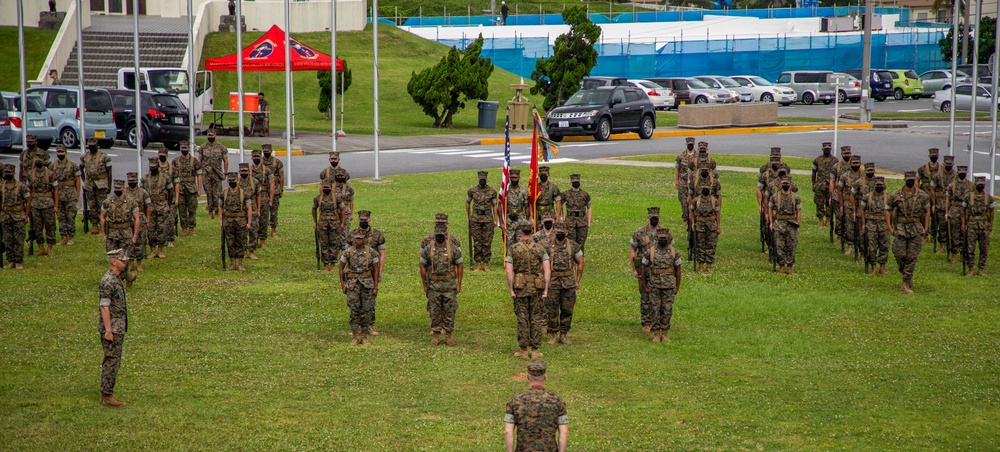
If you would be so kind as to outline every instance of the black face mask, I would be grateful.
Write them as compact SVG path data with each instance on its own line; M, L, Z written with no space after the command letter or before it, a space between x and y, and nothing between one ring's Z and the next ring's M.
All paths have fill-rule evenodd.
M133 189L137 187L138 185L138 183L136 182L130 182L127 184L129 188L133 188Z
M782 190L787 191L790 189L790 184L786 184L788 183L781 185Z
M41 168L43 167L43 163L41 162L36 162L34 165L35 168Z
M159 161L162 162L166 162L167 160L167 156L163 155L159 156Z
M967 173L958 173L958 177L961 181L962 180L966 179L967 175Z
M35 142L28 142L27 144L29 149L33 150L34 149L37 147L37 143Z
M368 229L369 227L369 222L367 221L359 221L359 227L362 229Z
M844 162L849 162L851 157L851 155L844 155L843 158Z
M207 139L209 143L214 143L216 140L216 138L214 137L208 137Z
M114 192L115 196L120 197L122 196L123 192L122 190L114 190Z
M772 163L771 165L771 169L775 171L777 170L779 165L776 163Z
M443 243L445 240L445 235L440 233L436 233L434 237L436 242L439 243Z
M686 147L688 151L690 151L694 150L694 144L687 144Z
M912 179L910 179L905 181L905 185L910 188L914 187L916 181Z
M937 163L938 159L938 157L936 156L931 156L933 157L929 157L930 162L933 163Z
M658 225L659 221L659 217L650 217L649 220L649 224L654 227Z
M323 193L328 195L329 194L330 194L332 190L330 189L323 189L322 191Z
M189 154L189 150L182 150L180 151L182 155L187 156Z
M861 166L859 165L851 165L851 170L854 171L859 171Z
M783 178L788 175L787 174L786 172L782 171L783 172L779 172L778 175L779 178Z
M98 147L96 146L89 146L88 148L91 153L95 153L98 151Z
M4 174L3 177L5 180L9 181L13 179L13 174Z
M544 224L543 225L546 230L550 230L552 228L553 224L551 221L546 221L542 223Z
M548 180L548 176L546 175L540 175L539 178L541 182L546 182Z
M236 181L229 181L228 184L230 188L236 188L238 184Z
M885 188L885 187L880 185L875 187L875 191L878 193L880 193L884 192Z
M240 178L244 178L244 179L248 177L250 175L247 173L240 172L242 173L239 173Z
M576 181L577 182L572 182L571 185L574 188L579 188L580 186L580 182Z
M823 151L822 151L824 156L830 156L831 152L831 150L829 149L823 149Z
M251 159L253 160L254 165L259 165L262 159L258 158Z
M57 154L57 158L60 160L65 160L66 156L65 154Z
M657 243L661 248L669 245L669 240L665 239L659 239L658 238Z
M562 232L557 232L555 235L557 240L559 241L563 241L566 237L566 234Z
M331 168L332 167L337 167L339 165L339 161L330 161Z
M511 186L513 187L517 187L519 183L519 180L512 180L511 182Z
M483 180L479 180L479 187L485 187L487 183L487 182L484 178Z
M953 165L945 165L944 167L946 171L952 171L953 167Z
M509 214L508 217L511 222L517 222L519 218L518 214Z
M158 173L158 168L150 168L150 174L155 175L159 174Z
M983 192L985 189L985 185L976 185L976 190L979 192Z
M263 155L265 159L270 159L272 155L273 154L269 152L265 152Z
M704 188L701 190L701 194L704 196L708 196L710 194L710 190L708 188Z
M335 178L335 181L338 183L342 183L346 182L346 179L344 178Z
M709 174L708 170L703 170L700 172L701 176L701 177L705 178L709 176Z

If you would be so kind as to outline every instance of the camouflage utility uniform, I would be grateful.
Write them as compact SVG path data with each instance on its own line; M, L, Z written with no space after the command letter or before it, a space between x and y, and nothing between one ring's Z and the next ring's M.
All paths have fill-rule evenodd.
M348 308L350 312L349 323L353 334L360 337L362 343L366 342L367 334L373 323L375 292L378 286L377 277L379 258L378 252L368 245L363 245L361 249L352 245L347 248L341 256L340 261L342 284L346 294Z
M113 335L113 340L109 341L105 338L106 329L100 311L98 315L98 329L104 354L101 368L100 389L102 395L107 396L113 395L121 359L123 342L128 329L128 313L125 289L121 275L116 275L110 268L102 278L99 285L99 302L101 307L109 308L111 330Z
M696 235L696 247L695 260L700 264L707 264L709 269L714 262L716 249L718 244L719 218L721 207L717 198L711 194L707 196L700 194L692 200L691 204L694 223L693 230Z
M945 195L946 203L943 207L946 211L948 216L947 219L949 233L945 240L948 242L948 252L952 254L950 262L954 262L957 257L962 253L962 249L965 245L965 236L961 228L961 214L964 201L975 189L973 182L965 179L961 179L957 178L945 189ZM967 167L959 166L959 173L967 174Z
M561 242L554 238L548 241L544 248L550 259L550 279L548 296L542 301L546 304L547 318L547 330L549 334L556 335L550 343L560 342L567 343L566 334L570 331L576 301L578 285L578 277L574 270L579 270L584 254L578 245L566 236ZM557 233L565 233L565 227L562 223L556 226Z
M829 187L828 175L832 173L837 161L836 157L829 155L828 150L831 149L831 143L823 143L824 154L814 159L811 166L814 197L814 201L816 208L816 215L821 224L826 224L831 214L829 210L831 193Z
M108 155L96 149L96 139L93 145L94 152L85 152L81 157L82 174L84 178L84 188L89 218L85 219L91 222L92 228L92 234L99 234L100 214L101 205L111 191L111 176L112 160Z
M516 439L516 451L556 451L558 447L556 433L560 425L564 425L569 423L566 406L559 397L540 386L532 386L514 396L507 404L503 422L515 425L517 434Z
M889 197L886 209L895 212L895 225L893 250L903 282L903 291L908 293L912 291L912 283L916 262L922 247L922 239L926 232L925 216L931 206L930 195L914 187L910 193L903 188L894 193ZM907 175L914 175L911 171Z
M130 259L139 262L147 257L146 245L148 241L150 226L149 220L151 216L146 214L150 211L152 202L149 193L143 188L138 186L138 180L132 178L136 173L128 173L129 177L129 184L136 183L135 189L130 186L126 187L124 196L131 198L135 203L138 208L140 220L138 241L131 249L128 255Z
M688 204L689 180L690 174L694 168L694 162L696 158L696 154L693 149L694 145L694 138L687 138L686 143L691 149L686 149L679 153L675 159L675 188L677 191L678 200L681 206L683 221L688 222L689 207Z
M169 238L174 227L172 220L172 207L169 200L175 196L174 185L175 181L170 175L158 170L158 161L150 160L150 172L141 180L142 187L148 192L151 202L149 225L149 245L155 254L151 257L166 257L159 255ZM218 205L217 199L213 204Z
M0 200L2 200L2 210L0 210L0 219L7 262L5 268L13 268L22 264L23 260L25 237L25 222L29 215L31 193L27 185L16 180L5 180L0 183ZM10 164L5 164L3 173L13 178L15 167Z
M321 260L326 270L331 270L330 266L339 262L339 257L345 245L344 241L343 228L345 217L344 211L345 207L341 199L331 191L329 194L321 193L313 199L312 207L316 220L316 227L321 253ZM323 188L328 188L325 182Z
M80 169L78 165L67 158L56 160L50 164L50 168L54 173L59 185L58 202L58 225L63 244L75 237L76 230L75 219L77 214L79 198L79 181Z
M498 202L498 195L496 190L489 186L475 185L468 189L466 202L469 210L469 227L471 231L473 259L476 264L488 264L492 256L492 246L494 235L494 229L496 220L494 216L495 207ZM486 175L484 171L479 173L479 179L485 181Z
M649 300L648 292L644 289L643 284L644 278L647 278L646 269L641 264L643 257L648 254L650 248L656 244L656 234L659 227L652 227L645 225L634 232L631 237L629 245L634 255L632 262L632 267L638 279L637 281L640 295L640 320L644 331L652 327L653 320L652 305Z
M579 245L581 249L585 249L585 247L589 232L589 216L592 208L591 197L588 192L579 188L580 178L580 174L573 174L570 177L573 188L562 192L562 199L566 212L564 221L566 226L569 239Z
M420 252L419 263L426 273L425 290L427 298L427 308L430 318L431 332L435 334L446 334L449 338L454 329L455 317L458 305L457 292L459 281L459 271L463 261L461 248L456 246L447 238L441 243L434 241L423 247Z
M206 207L211 217L218 213L219 199L221 199L222 185L225 179L225 173L227 166L224 162L227 158L228 150L225 146L217 142L207 142L200 146L198 150L203 173L203 185L206 196L207 205Z
M230 269L237 270L242 266L242 261L245 257L248 226L248 209L253 210L253 194L238 184L236 188L226 188L221 194L217 205L220 205L222 227L231 264Z
M772 221L778 265L790 268L795 264L795 258L797 245L798 227L792 223L797 223L798 214L801 209L801 198L790 190L786 193L780 190L770 198L770 209L772 213Z
M173 170L173 177L179 184L175 186L180 228L186 230L186 235L194 235L194 229L196 225L196 215L199 192L198 183L198 178L203 176L202 163L190 155L183 155L174 159L172 163Z
M513 246L505 261L513 266L513 289L515 296L513 301L514 311L517 321L517 339L519 347L523 350L530 346L534 351L540 346L544 316L544 308L541 298L545 285L542 269L543 262L548 261L549 257L543 248L529 239L522 239Z
M868 262L872 265L878 265L878 273L883 274L888 257L891 233L886 218L886 213L889 195L886 191L879 192L872 190L861 199L860 206L863 217L864 233L864 238L867 242ZM884 190L884 182L880 185Z
M978 243L979 253L977 271L980 276L985 276L985 267L987 262L995 205L993 197L983 191L974 190L966 195L963 201L964 214L964 224L966 228L966 264L971 272L975 258L976 247ZM977 177L976 185L985 187L985 178Z
M274 192L273 201L270 206L269 223L271 230L271 235L276 237L276 230L278 223L278 212L284 188L284 163L280 160L274 157L272 152L270 152L270 145L265 144L264 155L262 162L271 172L275 179L274 184Z
M59 184L54 173L44 166L40 168L32 167L25 177L25 181L28 185L31 192L31 227L34 241L40 245L39 254L47 254L45 244L50 248L56 244L56 222L55 209L58 196L57 192ZM36 163L43 163L39 158Z
M642 264L648 277L644 282L649 293L652 320L651 329L654 335L653 342L669 341L668 336L672 314L672 308L679 283L680 267L682 263L680 254L671 244L661 245L657 243L651 247L642 257ZM668 230L662 229L657 231L657 240L670 240L670 234Z

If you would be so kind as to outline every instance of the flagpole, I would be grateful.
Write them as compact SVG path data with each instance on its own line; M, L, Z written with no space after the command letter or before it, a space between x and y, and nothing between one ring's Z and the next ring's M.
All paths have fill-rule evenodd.
M374 73L373 95L374 105L374 147L375 175L373 180L377 182L381 181L379 174L379 142L378 140L380 132L379 127L379 88L378 65L378 0L372 0L373 4L372 10L373 40L374 64L373 63Z
M22 110L27 111L26 79L26 72L25 68L26 62L26 58L24 40L23 6L21 1L16 1L18 36L19 68L19 88L21 100ZM26 140L27 133L21 133L21 141L22 151L27 149ZM27 114L23 114L22 130L27 132ZM81 144L80 148L82 151L85 147Z
M498 226L501 227L504 256L506 260L507 252L507 248L508 232L506 227L507 215L507 194L509 190L510 178L509 168L510 164L510 107L506 106L505 131L504 164L501 176L500 190L498 194L500 205L500 217L498 220Z
M974 164L976 129L976 116L977 112L975 99L978 95L979 82L978 79L978 71L979 61L978 57L979 49L979 40L980 34L982 0L978 0L977 5L976 18L973 41L974 42L972 59L973 67L973 98L971 105L969 142L969 146L968 150L969 154L968 173L974 175Z
M236 0L236 7L237 22L236 31L237 63L238 93L238 98L237 102L238 106L238 147L240 163L244 163L244 110L245 112L244 99L242 41L243 16L241 8L242 0Z
M336 51L336 32L337 28L336 17L336 0L330 0L331 4L331 85L330 106L332 130L331 145L331 151L337 152L337 141L338 137L336 104L337 94L337 69L336 64L337 60Z
M80 94L78 107L84 112L85 102L85 95L83 74L82 33L82 0L76 0L77 39L77 61L78 89ZM79 124L80 137L86 137L86 126L85 121L80 121ZM86 138L79 142L81 151L83 152Z
M285 175L286 189L291 189L291 168L292 146L292 101L293 103L291 88L291 68L290 55L292 50L291 46L290 29L290 0L284 0L285 24L285 87L286 109L286 156Z
M137 173L142 175L143 132L141 98L142 79L141 75L139 55L139 15L138 0L132 0L133 27L134 31L133 38L133 56L135 75L135 99L134 116L136 135L136 151ZM146 79L147 88L151 90L151 81ZM85 122L84 114L80 114L80 122ZM78 46L82 48L82 42Z
M192 149L196 149L195 138L195 88L194 77L196 76L194 58L194 28L193 7L192 0L187 0L188 28L188 86L189 92L188 115L189 137L189 142Z

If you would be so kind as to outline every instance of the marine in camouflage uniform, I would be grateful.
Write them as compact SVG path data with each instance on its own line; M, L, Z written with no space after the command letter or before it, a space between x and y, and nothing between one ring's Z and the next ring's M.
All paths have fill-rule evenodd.
M377 293L380 277L380 261L378 252L366 244L366 232L359 228L352 231L352 238L353 244L345 250L340 259L339 272L342 292L347 295L347 304L350 311L349 322L351 326L353 338L350 345L368 344L368 335L373 322L374 304Z
M922 247L922 239L928 232L931 202L929 194L916 187L917 175L915 171L907 171L904 176L906 185L890 196L886 209L895 214L895 224L893 250L902 279L901 291L908 294L913 293L912 288L915 266Z
M513 356L524 358L536 358L543 355L537 350L540 346L545 313L543 299L547 297L550 280L550 267L549 256L542 247L531 240L532 225L530 221L523 221L516 227L520 234L520 239L507 255L505 267L509 292L513 301L514 311L517 321L517 339L520 350ZM532 348L529 356L528 347Z
M831 215L837 215L838 217L835 224L836 244L840 244L842 241L844 228L843 227L843 222L840 216L842 202L839 191L837 189L837 184L842 174L850 171L850 160L852 155L851 146L841 146L841 155L842 161L838 161L829 175L829 189L831 192Z
M447 228L449 224L447 214L440 213L435 214L434 227L443 226L446 230L445 234L448 241L453 247L461 247L459 239L452 234L447 232ZM419 247L421 249L425 248L435 240L436 231L427 235L421 240Z
M324 266L324 271L332 271L334 266L339 260L340 254L344 248L344 241L343 230L346 219L345 212L345 206L341 199L334 193L330 184L325 182L321 185L321 193L313 199L312 209L313 225L318 237L321 259Z
M584 250L589 233L589 228L591 224L593 210L590 194L580 188L581 182L579 173L570 175L571 185L571 189L562 192L563 204L567 210L564 219L569 239L577 244Z
M67 152L64 145L60 144L57 147L57 160L50 163L49 167L54 173L59 185L58 202L58 223L61 239L56 245L75 245L74 239L76 231L75 219L77 214L77 205L79 201L81 185L79 166L66 158Z
M445 345L455 346L452 336L458 304L457 294L461 292L463 272L463 260L461 248L448 238L447 223L435 223L433 238L430 243L422 246L419 255L419 267L424 291L427 298L427 308L430 318L431 332L432 336L431 345L439 345L442 332L445 336Z
M648 207L647 212L648 224L634 231L630 240L630 259L633 272L633 277L637 278L640 296L640 317L643 333L650 333L653 321L652 306L649 301L648 292L643 284L648 276L641 262L643 257L656 242L656 232L659 228L660 212L659 207Z
M668 335L672 314L672 308L681 280L681 254L671 245L672 237L669 230L664 227L656 231L656 243L642 257L643 274L645 278L642 282L649 294L650 302L652 306L652 322L653 342L670 342Z
M130 198L135 202L139 209L140 222L139 223L139 238L135 245L129 250L130 266L134 267L137 272L143 271L142 262L147 256L146 245L148 241L149 223L151 216L151 206L152 202L149 193L143 188L139 187L138 174L134 172L128 172L126 180L125 196Z
M22 269L25 238L25 223L30 214L31 192L27 185L14 179L15 173L15 166L11 164L3 164L3 180L0 186L0 225L2 232L7 262L4 269Z
M27 184L31 193L31 216L30 223L33 240L39 245L35 256L52 255L56 240L56 213L59 185L54 173L46 167L43 159L35 158L31 169L26 173L23 181Z
M346 180L350 181L350 174L348 170L340 165L340 152L329 152L329 157L330 167L323 170L320 174L320 181L328 181L328 182L336 176L338 172L342 172L344 175Z
M554 239L555 214L551 210L542 215L541 222L536 232L532 234L532 241L539 244L547 250ZM510 243L508 248L512 246L515 242Z
M995 205L993 197L985 192L986 180L982 175L975 178L974 190L966 195L963 201L961 215L963 233L966 234L966 255L967 275L972 275L977 243L979 251L978 264L975 273L980 276L986 276L985 272L994 216Z
M179 222L177 201L175 192L174 196L169 197L168 201L171 205L169 222L174 226L168 232L167 247L174 248L174 241L178 235ZM169 150L165 147L160 147L158 151L159 170L164 173L170 176L175 182L175 191L179 181L176 170L173 165L168 159Z
M559 222L554 225L554 239L547 240L543 246L550 259L550 279L548 296L544 298L543 302L546 306L547 319L546 326L551 338L547 343L552 344L560 343L568 345L572 343L567 337L571 327L577 292L584 268L584 253L577 244L569 239L567 229L564 222Z
M251 197L252 206L253 208L249 214L251 226L247 232L247 239L244 241L245 245L245 257L253 260L257 260L255 253L257 246L257 236L259 215L259 211L265 203L261 201L261 187L250 174L250 167L249 163L239 163L239 175L238 186L242 189L244 193Z
M499 215L497 209L499 200L497 190L487 185L488 171L478 171L478 184L471 187L467 190L466 211L472 240L473 258L476 270L489 271L489 265L492 255L492 245L496 223L496 219Z
M371 226L371 212L366 210L358 210L359 227L354 230L353 235L359 232L364 235L366 245L370 247L378 253L378 282L381 283L381 279L384 275L384 270L387 259L386 254L386 240L384 234L378 229ZM367 335L378 336L379 334L374 327L376 320L376 314L377 294L373 294L371 304L365 307L371 310L369 314L371 321L368 323L369 327Z
M105 198L101 206L100 215L100 224L106 251L121 250L130 255L133 247L144 245L138 242L140 230L140 208L134 199L124 195L125 181L119 179L113 181L113 192ZM131 285L136 276L133 267L129 266L126 271L125 281L127 286Z
M508 216L504 229L508 242L512 241L518 232L515 229L520 221L528 218L529 197L526 189L519 185L520 177L520 170L516 169L510 169L510 188L507 193L506 198L506 213Z
M712 194L712 186L704 185L696 188L700 192L691 200L692 229L696 235L696 250L695 257L697 264L697 271L712 274L719 234L721 234L721 194Z
M354 202L354 191L353 187L347 178L347 171L341 168L335 172L335 176L331 185L335 194L343 201L345 208L345 219L344 228L342 232L343 240L346 246L350 244L348 239L353 218Z
M27 148L22 151L19 157L20 167L20 180L26 183L27 174L33 170L36 159L43 159L43 165L47 166L50 156L48 153L37 146L37 139L35 135L30 134L25 137Z
M864 171L861 177L855 180L853 184L850 188L850 193L851 201L856 207L857 218L861 218L861 212L859 208L861 200L870 192L874 189L875 181L875 162L867 162L863 164Z
M930 192L933 218L936 223L936 229L929 232L932 241L936 238L939 245L937 253L944 253L946 248L952 248L948 242L948 222L945 217L946 216L947 188L957 179L957 172L954 165L954 156L944 156L944 163L937 173L931 177L931 190ZM953 256L950 256L949 263L955 263Z
M561 399L544 388L547 365L542 361L530 361L527 368L529 387L516 395L507 403L504 416L506 450L510 452L517 451L565 451L568 444L568 419L566 407ZM556 437L558 431L558 442Z
M692 164L692 170L696 169L703 166L706 166L711 169L714 174L717 168L716 162L709 156L708 143L703 141L698 143L698 152ZM689 176L693 177L693 173L689 173Z
M869 191L860 199L860 203L862 239L867 241L867 261L873 266L873 273L887 275L886 266L890 246L891 230L889 226L891 222L887 208L888 200L884 178L876 175L873 190Z
M563 206L560 189L553 182L549 181L550 169L547 165L538 167L539 174L538 175L539 180L538 185L539 193L536 199L534 210L536 229L541 226L542 220L542 215L546 212L554 212L554 219L559 220L562 215Z
M227 177L227 187L221 194L217 204L219 208L218 214L220 219L220 226L223 232L231 264L226 270L246 271L242 264L246 254L246 241L249 233L252 229L252 214L255 204L252 184L241 186L238 180L241 179L236 172L228 172Z
M186 141L181 143L180 148L181 156L175 158L171 164L174 170L173 178L179 182L175 186L175 203L178 207L179 223L182 229L181 236L195 236L197 206L203 172L201 162L190 155L190 147Z
M945 238L948 243L949 263L955 263L962 253L966 238L961 228L961 215L962 205L967 195L975 189L974 182L967 180L968 166L958 166L956 178L945 189L945 203L943 208L946 213L946 219L949 235Z
M280 205L280 201L283 194L285 180L284 177L284 163L273 156L272 144L262 144L263 157L262 162L271 172L274 177L274 196L270 207L269 222L271 230L270 237L279 238L276 231L278 223L278 212Z
M855 205L850 194L850 189L864 174L860 171L861 165L861 159L860 155L853 154L850 160L850 170L840 175L837 184L837 195L840 202L840 211L842 228L842 240L848 245L844 251L845 255L853 253L853 247L855 243L855 232L854 227L856 218Z
M928 157L929 161L917 169L919 189L929 194L932 192L931 187L932 179L937 175L940 170L941 166L938 162L939 158L939 148L930 148L928 151Z
M172 221L172 206L169 200L174 197L176 193L174 187L176 179L159 170L160 161L156 158L149 158L149 172L141 181L141 185L148 193L151 201L149 221L148 242L151 249L150 258L166 258L163 249L175 226ZM218 205L217 199L214 204Z
M787 177L781 183L781 190L769 198L769 225L773 231L777 257L779 267L778 273L794 275L793 267L795 263L795 259L797 244L798 229L801 222L801 200L798 195L791 190L791 179Z
M688 193L690 188L688 187L689 179L689 174L694 168L693 163L696 157L695 148L695 138L688 136L685 140L685 148L675 159L674 185L677 191L678 200L681 206L683 220L688 223L688 214L689 209L687 203L689 200Z
M256 239L259 240L259 247L262 249L267 249L266 240L268 237L268 228L270 224L270 219L271 207L274 201L275 191L274 185L275 185L274 175L268 167L262 163L262 150L254 150L252 153L252 159L251 172L260 190L260 214L258 217L257 231ZM255 240L252 236L250 240Z
M772 147L770 151L768 163L762 166L759 171L756 192L756 196L758 203L759 216L764 217L768 215L768 210L769 202L768 198L769 194L769 187L777 183L780 177L780 171L789 172L787 165L781 161L780 147ZM763 228L767 225L759 221L759 228ZM765 231L760 231L762 236ZM764 251L765 254L769 251Z
M100 210L103 202L107 197L112 187L112 160L108 155L99 150L97 138L88 138L87 143L87 151L81 155L82 176L84 184L84 190L87 204L88 216L84 221L90 221L91 225L90 234L95 235L101 234L100 225Z
M199 147L198 152L203 173L203 187L206 195L207 207L210 219L215 219L218 212L218 201L221 197L222 184L226 178L225 174L229 172L228 149L216 140L216 134L214 130L209 130L207 137L208 141Z
M829 186L828 175L832 172L834 167L837 163L837 159L831 155L832 147L832 143L828 142L822 142L822 154L813 160L811 168L811 179L819 227L828 226L829 218L832 215L829 209L831 193Z
M128 329L128 313L125 287L123 283L123 273L128 263L129 258L126 251L121 248L107 252L110 267L101 280L99 286L99 304L98 331L100 335L103 352L100 383L101 405L112 407L124 406L125 402L115 399L113 395L121 359L123 342Z

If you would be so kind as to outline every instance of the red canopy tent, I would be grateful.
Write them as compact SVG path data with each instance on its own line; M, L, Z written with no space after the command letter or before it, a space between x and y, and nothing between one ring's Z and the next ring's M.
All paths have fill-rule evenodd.
M242 50L243 60L243 71L285 71L285 49L284 45L286 32L274 24L264 35L252 44ZM332 63L331 56L319 52L291 38L290 43L293 51L290 55L291 71L330 70ZM225 56L216 58L210 58L206 60L206 70L215 71L237 71L237 53ZM336 59L336 70L341 73L344 69L344 60Z

